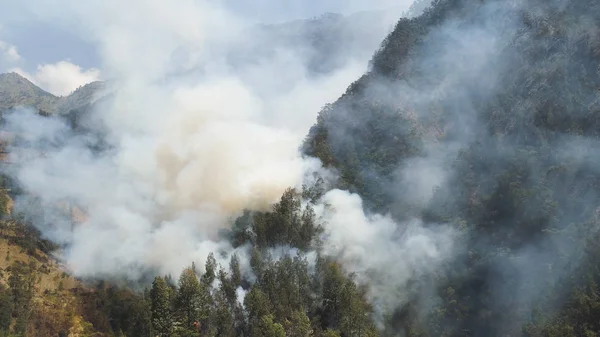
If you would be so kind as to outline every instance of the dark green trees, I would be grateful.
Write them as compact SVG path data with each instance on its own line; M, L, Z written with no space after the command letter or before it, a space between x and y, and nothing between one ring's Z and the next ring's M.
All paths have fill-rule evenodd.
M172 289L164 278L156 277L149 294L154 333L161 336L193 336L199 332L204 336L287 336L300 337L332 335L340 333L344 336L375 336L371 314L371 309L366 300L364 291L351 278L344 274L338 263L318 257L312 263L302 251L318 247L320 228L310 204L302 208L300 194L290 189L274 207L272 212L242 215L253 225L245 229L249 238L257 239L248 251L232 254L226 268L218 263L214 253L208 255L203 273L199 273L193 265L182 272L176 286ZM241 259L248 259L251 275L243 274ZM274 249L281 255L276 260L272 255Z
M256 246L262 248L281 246L288 246L295 247L303 251L307 251L313 248L314 240L322 230L321 226L316 222L315 216L310 204L302 207L301 193L293 189L288 189L284 193L279 202L273 208L273 212L257 213L253 215L251 227L247 230L251 230L254 238L251 242ZM245 236L252 237L250 234Z
M183 329L193 329L194 323L200 321L200 312L202 305L202 286L197 277L192 267L184 269L179 279L177 291L175 297L175 313Z
M12 318L13 309L14 301L10 289L0 284L0 336L3 336L3 333L8 334Z
M155 277L150 293L151 305L151 316L153 329L160 337L169 336L173 330L173 317L171 307L171 292L164 278L160 277Z

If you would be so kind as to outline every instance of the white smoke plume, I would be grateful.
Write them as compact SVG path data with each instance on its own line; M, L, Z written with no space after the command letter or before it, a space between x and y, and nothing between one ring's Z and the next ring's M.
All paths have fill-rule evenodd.
M316 210L325 224L325 232L323 254L338 259L349 273L353 273L359 283L368 285L370 298L375 303L376 314L382 314L409 300L408 283L432 274L455 253L455 243L459 233L449 226L424 226L420 219L414 219L400 224L395 222L391 217L378 214L369 215L364 212L360 196L342 190L334 189L325 194L322 201Z
M255 63L233 69L222 56L233 49L245 24L244 20L209 2L185 1L176 4L163 1L97 1L86 3L64 0L35 6L34 10L46 20L59 15L72 18L67 24L78 28L97 44L103 59L102 74L111 80L112 94L94 109L92 129L101 133L110 150L101 152L93 151L94 136L75 134L65 122L38 116L32 112L18 111L6 117L6 128L24 136L26 145L43 154L13 148L13 174L24 188L39 198L46 207L45 218L34 222L48 238L65 245L60 257L73 274L82 277L123 277L135 280L149 270L157 274L177 275L193 261L201 272L208 254L213 252L220 266L227 266L232 254L239 254L242 274L251 275L247 247L233 249L228 242L218 238L217 233L244 209L266 210L279 199L286 188L310 184L311 172L318 172L327 179L335 174L323 171L318 160L301 156L299 146L321 107L339 97L350 83L366 71L368 59L358 55L340 68L324 75L311 76L303 56L283 49ZM320 201L315 210L325 226L323 255L339 259L348 272L355 273L359 282L369 284L369 294L379 313L407 301L407 283L434 271L453 253L455 233L447 228L426 227L417 219L404 223L395 223L390 216L365 214L360 196L339 190L331 190ZM444 171L436 163L424 162L415 169L401 171L413 182L410 192L425 205ZM71 212L51 211L64 202L80 208L85 215L74 225ZM285 248L272 250L274 259L296 251ZM29 199L17 200L17 207L26 208ZM307 256L312 266L316 255L312 253ZM238 288L238 298L243 299L243 291Z
M88 3L61 1L61 10L86 23L83 31L97 41L104 63L101 72L112 79L113 94L96 107L93 128L100 131L111 150L97 152L92 149L93 137L72 132L66 122L41 117L27 111L17 111L6 118L7 128L24 136L27 146L43 153L15 158L14 175L26 190L39 197L47 207L45 217L35 222L47 237L65 246L61 257L73 274L83 277L124 277L135 280L149 270L159 274L177 275L193 261L201 271L209 253L214 252L218 263L226 267L233 252L239 255L243 274L251 274L246 246L234 250L226 241L218 239L217 233L244 209L265 210L280 198L286 187L300 187L308 173L322 170L317 160L300 156L299 146L320 107L336 99L350 83L365 71L368 59L353 61L330 73L316 77L309 74L302 55L281 51L260 62L233 69L220 57L231 48L244 21L209 3L186 1L175 4L159 1L136 1L127 3L108 1ZM369 294L381 312L407 300L407 282L433 271L452 254L454 233L444 228L424 227L419 220L398 224L388 216L365 214L360 196L333 189L323 197L315 209L326 227L323 254L340 260L347 271L357 274L357 281L371 285ZM420 169L406 172L414 182L411 193L417 193L421 202L426 203L432 183L429 176L439 173L436 165L422 164ZM71 215L49 210L66 201L82 209L85 216L73 226ZM295 251L275 249L273 259ZM41 5L43 14L52 18L52 10ZM13 156L23 155L15 147ZM18 200L17 205L23 207L26 200Z
M111 80L113 94L95 108L93 129L101 130L110 150L98 153L90 148L91 136L74 134L65 123L18 110L7 118L7 129L23 133L28 147L44 154L27 156L17 148L13 149L13 173L21 185L48 206L67 202L83 210L82 223L73 225L70 216L46 210L45 220L36 223L46 236L65 245L61 258L75 275L84 277L123 276L134 279L147 269L163 274L177 274L193 261L201 267L210 251L226 251L218 260L224 266L232 251L226 242L216 240L216 232L244 209L263 210L278 200L287 187L300 187L305 174L319 169L319 161L302 159L298 148L319 107L337 98L349 83L366 69L368 59L360 63L352 62L327 75L311 78L300 56L282 52L262 61L234 71L223 58L246 23L223 8L208 1L186 1L174 3L166 1L99 1L85 2L64 0L46 2L26 1L39 19L70 18L60 21L95 42L102 56L102 75ZM286 81L284 89L266 90L278 85L282 76Z

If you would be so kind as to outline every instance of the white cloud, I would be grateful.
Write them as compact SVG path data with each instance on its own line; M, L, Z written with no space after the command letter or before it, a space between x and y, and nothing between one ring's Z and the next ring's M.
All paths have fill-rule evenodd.
M2 52L2 57L9 62L17 62L22 59L21 58L16 47L17 46L15 46L3 41L0 41L0 52Z
M39 86L43 89L55 95L64 96L69 94L79 87L86 84L100 79L100 71L94 68L88 69L83 69L79 66L67 61L62 61L52 64L38 65L37 70L33 75L19 68L15 68L11 70L25 77L35 84Z
M16 46L9 43L0 39L0 71L4 70L3 68L8 65L12 65L12 66L21 60L21 55L20 55ZM2 27L0 24L0 34L2 31Z

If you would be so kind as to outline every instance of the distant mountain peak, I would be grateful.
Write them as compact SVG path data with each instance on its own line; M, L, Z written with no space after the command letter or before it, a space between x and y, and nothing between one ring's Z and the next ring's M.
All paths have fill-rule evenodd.
M0 111L19 106L30 106L51 113L56 111L55 106L59 98L40 88L24 77L16 73L12 72L10 73L0 74Z
M23 76L14 72L0 74L0 112L19 106L28 106L49 113L57 113L63 111L67 111L90 103L94 101L97 94L105 88L105 83L100 81L92 82L79 87L68 96L58 97L42 89Z
M6 86L11 86L15 89L20 89L22 90L26 88L31 89L36 91L40 94L45 96L49 96L56 97L56 96L42 89L37 86L27 78L15 72L9 72L7 73L0 73L0 98L3 94Z
M5 73L0 73L0 80L17 80L26 81L30 82L26 78L15 72L9 72Z

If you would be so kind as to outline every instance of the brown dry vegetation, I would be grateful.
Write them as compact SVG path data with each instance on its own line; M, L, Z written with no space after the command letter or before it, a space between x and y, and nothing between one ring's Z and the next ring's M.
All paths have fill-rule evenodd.
M7 286L10 275L9 267L18 261L28 265L33 266L36 283L35 284L32 310L30 323L28 327L28 336L57 336L61 332L67 332L69 337L84 336L90 336L95 332L93 326L82 317L80 311L83 306L82 299L79 294L87 291L86 286L68 274L54 259L38 249L35 255L30 254L22 247L14 243L15 239L14 234L4 232L0 238L0 283ZM103 334L96 334L97 337Z

